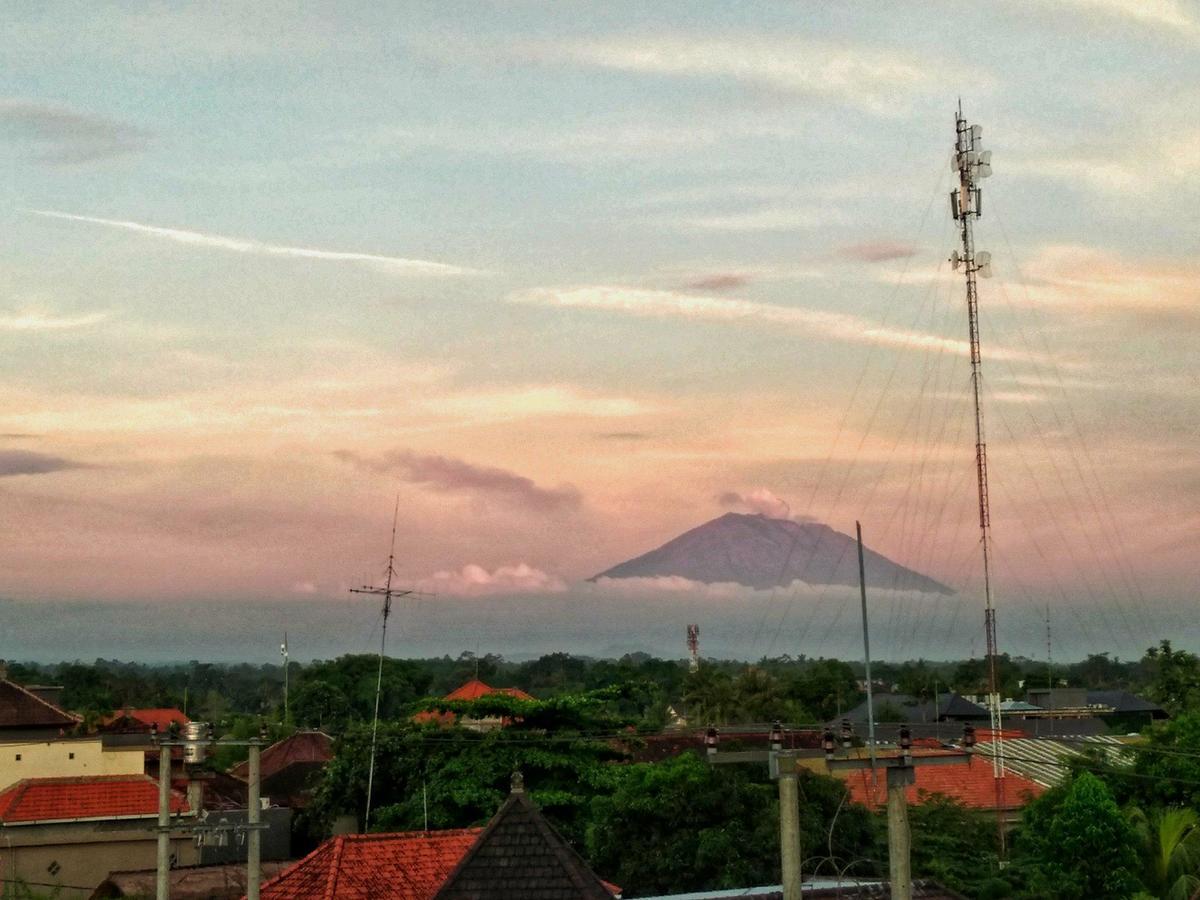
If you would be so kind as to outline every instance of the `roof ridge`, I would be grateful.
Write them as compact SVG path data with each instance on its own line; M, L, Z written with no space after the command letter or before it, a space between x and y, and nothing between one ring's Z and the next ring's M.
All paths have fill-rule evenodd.
M336 900L336 891L341 859L345 844L346 835L338 835L335 839L332 853L333 863L330 867L330 874L325 889L324 900Z

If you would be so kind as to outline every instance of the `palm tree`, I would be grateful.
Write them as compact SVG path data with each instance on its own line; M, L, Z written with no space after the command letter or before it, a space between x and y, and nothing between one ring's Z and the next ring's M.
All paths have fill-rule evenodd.
M1195 811L1189 808L1170 808L1147 814L1137 809L1131 810L1130 819L1140 839L1143 864L1142 880L1150 896L1164 900L1195 900L1200 897L1200 819Z

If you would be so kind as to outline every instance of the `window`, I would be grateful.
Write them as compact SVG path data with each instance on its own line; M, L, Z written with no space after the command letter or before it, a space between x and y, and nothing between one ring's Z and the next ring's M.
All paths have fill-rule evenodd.
M75 758L75 753L73 752L69 752L68 756L69 760L74 760Z
M16 753L18 754L15 754L15 761L19 762L22 760L22 756L20 753Z
M51 876L55 876L61 871L61 867L56 861L52 861L46 868L46 870Z

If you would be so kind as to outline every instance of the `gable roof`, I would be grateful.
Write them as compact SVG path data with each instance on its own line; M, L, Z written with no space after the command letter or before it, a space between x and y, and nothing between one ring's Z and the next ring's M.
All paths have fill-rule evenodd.
M295 764L311 764L322 765L333 759L332 744L332 737L318 730L300 730L262 750L260 760L260 775L264 780ZM248 778L249 770L248 760L230 767L229 773L243 779Z
M484 896L490 900L612 900L615 891L596 876L577 853L558 835L523 792L517 788L509 797L447 879L435 896L435 900L475 900Z
M146 775L120 775L116 776L87 776L23 779L0 793L0 821L6 826L63 821L147 817L156 816L158 809L158 784ZM187 812L186 797L173 790L170 805L171 813Z
M80 718L50 703L23 687L6 679L0 679L0 728L73 728L80 722Z
M875 693L872 699L874 711L877 717L884 706L889 707L891 711L900 713L907 723L932 723L944 718L961 719L988 719L988 710L957 693L939 693L936 705L932 702L923 702L911 695L898 693ZM844 715L853 723L864 723L868 720L867 703L863 701ZM833 720L830 724L835 728L840 720Z
M941 794L974 809L996 810L998 805L992 762L986 758L953 764L914 766L915 782L904 789L909 804L920 803L923 795ZM873 809L886 804L886 781L883 770L879 771L874 785L869 768L852 770L834 770L833 774L845 781L852 800ZM1006 810L1018 809L1045 791L1045 787L1008 769L1002 779L1003 801L999 808ZM942 755L935 752L914 752L914 756Z
M415 832L344 835L329 839L302 860L261 886L260 900L415 900L430 900L481 832L478 828L430 832Z

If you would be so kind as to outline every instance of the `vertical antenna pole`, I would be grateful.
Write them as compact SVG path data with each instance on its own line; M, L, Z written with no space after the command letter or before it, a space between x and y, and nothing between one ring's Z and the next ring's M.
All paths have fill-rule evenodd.
M990 152L980 150L982 127L968 124L963 115L960 101L956 119L955 166L959 175L959 189L951 193L953 215L960 224L962 257L956 251L951 260L955 269L962 263L965 271L971 372L974 406L976 442L975 446L977 486L985 598L985 627L988 679L988 707L995 751L993 759L1000 853L1004 856L1006 839L1003 823L1003 792L1004 758L999 688L997 673L997 647L995 617L991 584L991 535L986 443L981 399L982 379L977 286L977 275L990 276L990 254L975 251L973 222L981 213L981 193L977 182L991 173Z
M868 745L873 781L876 773L876 755L875 724L873 708L873 689L870 652L864 554L861 525L856 519L856 531L857 535L863 634L868 722Z
M289 661L290 663L287 633L285 630L281 650L281 655L283 659L284 679L284 693L283 697L284 701L284 723L286 724L289 720Z
M397 494L394 511L390 549L383 587L365 586L356 589L352 588L351 593L369 594L383 597L381 637L371 737L367 793L363 830L368 832L373 798L373 784L376 759L377 737L383 671L386 646L387 623L391 610L392 600L416 593L411 590L399 590L392 587L394 577L396 573L394 562L399 498Z

